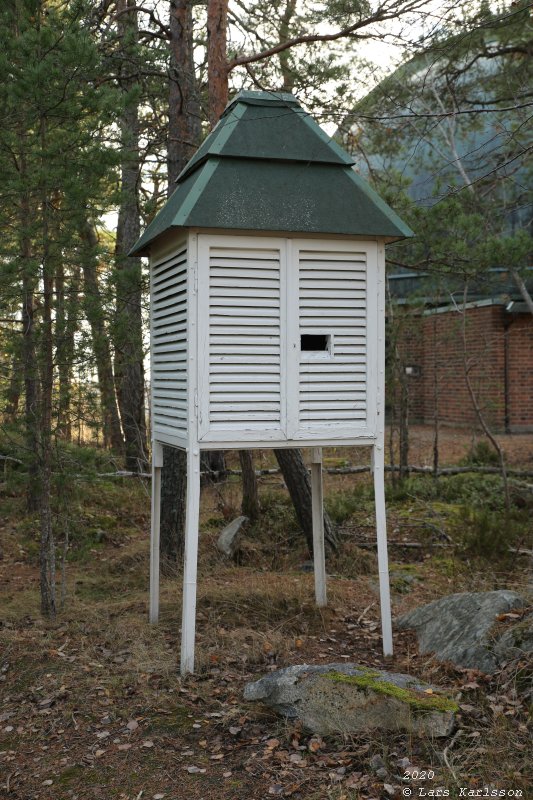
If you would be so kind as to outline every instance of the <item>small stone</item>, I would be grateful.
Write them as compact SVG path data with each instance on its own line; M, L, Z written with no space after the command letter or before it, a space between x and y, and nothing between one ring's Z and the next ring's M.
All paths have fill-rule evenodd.
M371 768L375 771L376 771L381 768L385 767L385 763L382 757L376 754L371 758L370 763Z
M239 549L241 536L244 528L248 522L248 517L244 516L239 516L223 529L220 534L217 543L217 548L229 558L234 559Z

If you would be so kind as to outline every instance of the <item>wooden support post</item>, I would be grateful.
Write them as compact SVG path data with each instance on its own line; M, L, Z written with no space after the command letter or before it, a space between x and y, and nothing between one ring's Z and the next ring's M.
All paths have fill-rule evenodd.
M376 525L381 615L383 650L385 657L393 654L391 609L387 547L386 516L384 482L384 442L380 436L377 443L372 449L372 465L374 481Z
M181 676L194 672L195 631L196 617L197 562L198 554L199 520L200 486L200 452L198 444L191 444L187 452L187 472L186 517L184 555L182 626L181 647Z
M311 470L312 504L313 550L316 603L318 607L325 607L327 603L324 532L323 495L322 468L322 447L314 447L313 452Z
M152 476L151 499L151 528L150 551L150 593L149 620L151 624L157 623L159 618L159 606L160 552L160 521L161 499L161 474L163 463L163 446L158 442L152 442Z

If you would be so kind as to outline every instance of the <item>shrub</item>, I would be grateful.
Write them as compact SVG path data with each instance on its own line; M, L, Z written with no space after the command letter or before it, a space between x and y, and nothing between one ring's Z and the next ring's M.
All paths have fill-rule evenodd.
M471 448L465 459L461 462L466 466L474 465L479 466L488 465L486 466L497 465L499 462L499 455L487 440L483 439L476 442Z

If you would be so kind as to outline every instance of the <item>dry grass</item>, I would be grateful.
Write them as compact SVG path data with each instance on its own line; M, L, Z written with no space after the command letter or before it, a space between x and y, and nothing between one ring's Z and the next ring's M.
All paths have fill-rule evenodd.
M32 549L36 534L35 521L23 517L18 498L5 499L5 522L0 524L4 558L0 563L2 614L0 662L4 708L15 715L0 725L0 754L11 777L7 800L93 800L134 800L164 793L166 800L253 800L266 797L271 786L283 785L298 800L365 800L383 796L383 782L399 785L401 758L436 772L432 786L444 786L457 795L458 785L491 785L527 789L529 780L527 714L522 701L530 679L525 667L511 667L491 681L457 671L419 655L412 634L395 634L395 659L384 662L380 650L378 586L371 513L364 477L328 476L327 491L344 525L343 550L329 561L329 607L322 612L314 606L313 576L301 569L309 557L290 508L276 480L269 478L262 485L264 517L248 534L241 565L230 564L216 549L215 540L227 514L239 513L240 496L237 481L203 491L198 593L197 676L181 682L177 673L181 616L181 570L161 580L161 624L148 626L148 505L145 485L90 486L71 514L77 526L72 560L68 566L68 604L53 624L43 622L38 613L38 574ZM457 739L437 743L396 735L328 739L314 761L308 754L308 738L293 726L241 701L244 681L289 663L325 663L342 659L412 673L447 688L462 704ZM458 551L431 550L432 535L413 522L422 516L445 527L453 516L446 503L408 497L389 504L390 539L407 537L423 544L422 552L391 547L394 613L454 591L503 587L527 591L528 565L522 560L504 564L473 558ZM294 756L300 745L309 762L307 771L275 757L278 751ZM369 764L376 754L385 760L389 778L381 780ZM280 742L273 755L264 743L275 736ZM189 774L186 769L192 762L207 773ZM49 709L38 706L46 697L57 697ZM138 720L138 731L127 732L126 722ZM357 786L346 785L347 777L360 775ZM109 739L96 738L104 730L110 730Z

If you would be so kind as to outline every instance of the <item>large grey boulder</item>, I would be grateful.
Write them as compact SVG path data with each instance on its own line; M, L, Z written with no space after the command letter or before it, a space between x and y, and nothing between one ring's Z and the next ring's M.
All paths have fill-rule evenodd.
M281 669L245 686L244 699L250 701L261 701L286 717L299 720L310 732L321 734L352 734L372 730L403 730L421 736L439 737L449 735L453 728L456 705L453 701L438 693L436 689L410 676L366 668L358 665L342 663L315 666L301 665Z
M422 653L433 653L441 660L449 661L458 666L477 669L491 675L505 658L505 644L498 650L498 640L490 633L499 615L525 607L526 603L517 593L506 590L486 592L472 592L449 595L401 616L396 625L401 629L414 629L417 633L419 648Z
M217 548L228 557L234 559L238 552L243 531L249 520L247 516L239 516L225 527L221 532L217 541Z

